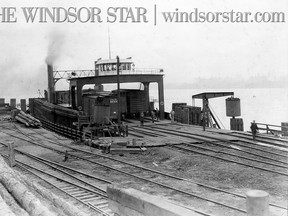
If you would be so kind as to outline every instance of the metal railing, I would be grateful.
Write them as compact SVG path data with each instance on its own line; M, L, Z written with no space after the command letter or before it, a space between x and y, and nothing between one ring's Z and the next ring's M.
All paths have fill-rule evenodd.
M67 79L85 77L90 77L95 76L95 70L65 70L61 71L53 71L53 79L57 81L61 79ZM151 75L155 74L154 75L164 74L164 73L163 69L151 68L133 68L135 69L125 70L120 69L119 74L122 75L129 75L129 74L133 75L140 74L144 75L145 74ZM99 76L116 75L118 71L114 70L110 70L112 71L101 71L99 72Z
M261 130L266 132L266 134L270 134L269 133L274 135L275 134L282 134L283 132L282 128L283 130L283 128L288 130L288 126L282 126L270 124L261 123L255 122L256 125L257 123L258 129L259 130ZM259 125L261 126L265 126L263 127L259 127Z
M40 119L41 122L43 127L49 130L53 131L66 137L68 137L74 140L81 139L83 132L79 131L80 130L73 129L69 127L64 126L59 124L53 123L49 121L42 119Z
M120 68L119 74L122 75L129 75L142 74L155 75L164 74L164 73L163 69L151 68L134 68L136 69L126 70L121 70ZM117 71L116 70L113 70L109 71L103 71L99 72L99 76L116 75L117 73Z
M77 78L82 77L86 77L95 76L95 70L66 70L62 71L53 71L53 77L55 80L64 79Z

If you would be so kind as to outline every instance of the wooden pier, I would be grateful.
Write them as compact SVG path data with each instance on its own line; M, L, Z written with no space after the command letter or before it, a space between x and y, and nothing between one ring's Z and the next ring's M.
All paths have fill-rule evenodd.
M187 125L168 121L157 121L153 123L146 118L143 127L138 120L130 120L126 122L129 129L129 135L124 137L91 137L95 147L108 143L111 143L111 153L94 147L88 142L81 142L76 140L84 134L75 135L76 131L46 123L48 129L40 128L29 128L12 121L1 121L0 143L1 153L4 158L8 157L8 142L14 142L16 169L24 173L37 182L45 182L59 188L57 194L61 197L69 196L77 202L87 205L86 201L81 196L93 201L93 208L88 211L97 211L107 215L111 214L105 191L107 185L119 184L124 188L132 188L158 197L173 200L173 203L201 215L241 215L246 215L246 193L252 189L265 191L270 194L269 212L271 216L278 216L287 211L286 203L287 175L288 164L287 160L288 140L282 137L264 133L255 135L257 140L253 141L251 133L211 128L205 130L200 126ZM102 191L101 199L92 191L98 188ZM78 183L73 183L73 187L67 184L75 178L77 178ZM58 134L51 131L58 130ZM79 204L77 208L84 208ZM68 138L69 133L72 139ZM61 183L62 179L66 181Z

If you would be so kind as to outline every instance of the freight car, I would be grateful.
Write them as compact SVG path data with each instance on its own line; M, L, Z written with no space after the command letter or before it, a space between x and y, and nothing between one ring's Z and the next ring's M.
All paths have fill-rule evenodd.
M118 108L118 104L117 91L113 91L108 93L106 92L98 92L93 95L89 94L83 96L83 112L89 116L91 122L95 123L98 122L103 122L107 118L113 121L117 120ZM139 116L140 112L145 112L154 108L153 105L149 107L148 106L145 99L145 92L142 90L128 89L120 90L120 109L119 111L121 116L129 117L130 118L134 116Z

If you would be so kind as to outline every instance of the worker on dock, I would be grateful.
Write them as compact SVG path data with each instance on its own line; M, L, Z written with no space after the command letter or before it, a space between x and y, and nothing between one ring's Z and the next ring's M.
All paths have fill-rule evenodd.
M255 120L252 121L254 122L252 122L250 127L253 137L253 139L255 142L255 138L258 131L259 130L257 124L256 125Z
M121 136L125 137L127 133L126 128L127 130L127 125L124 124L126 123L122 122L120 128L120 134L123 134Z
M175 123L174 122L175 113L174 110L171 110L170 115L171 123Z
M155 113L153 109L151 112L152 123L154 123L154 121L156 117L155 118Z
M142 127L144 124L144 113L142 111L140 115L140 121Z
M156 119L159 120L159 111L157 107L155 111L156 115Z
M109 141L104 140L104 144L100 145L102 146L102 153L106 153L106 154L110 153L110 149L113 142L114 141L109 142Z
M204 115L202 109L199 116L199 125L202 126L203 126L204 120Z

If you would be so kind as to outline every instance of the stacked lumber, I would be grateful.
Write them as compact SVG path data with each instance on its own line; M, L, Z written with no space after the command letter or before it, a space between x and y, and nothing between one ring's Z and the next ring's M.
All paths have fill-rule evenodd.
M0 121L7 121L11 120L11 119L10 115L3 115L5 116L0 116Z
M147 150L143 145L143 143L138 143L134 138L131 143L130 141L127 142L112 142L110 149L110 153L113 154L123 154L128 153L133 154L142 153L146 151Z
M175 113L175 118L174 116L175 121L186 124L199 125L200 123L201 107L200 107L185 105L174 103L173 105L173 109Z
M21 111L17 110L19 111L14 111L13 115L15 119L19 122L24 124L28 127L33 127L38 128L42 126L41 122L40 121L29 114L24 113L26 112Z

